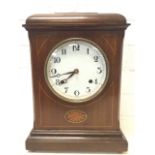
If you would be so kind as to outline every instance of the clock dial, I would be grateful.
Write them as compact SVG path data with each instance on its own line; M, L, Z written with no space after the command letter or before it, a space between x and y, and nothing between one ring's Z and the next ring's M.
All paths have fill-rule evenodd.
M82 39L70 39L63 42L58 45L52 50L51 50L46 62L45 67L45 76L47 83L49 87L55 95L56 95L64 100L77 103L87 101L95 97L104 87L106 83L108 75L108 66L107 59L104 52L96 45L90 41Z

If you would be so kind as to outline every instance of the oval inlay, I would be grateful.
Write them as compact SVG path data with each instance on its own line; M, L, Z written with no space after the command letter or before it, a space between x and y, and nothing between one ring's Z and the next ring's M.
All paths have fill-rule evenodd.
M81 123L87 120L87 116L86 112L79 110L70 110L66 112L64 116L65 120L71 123Z

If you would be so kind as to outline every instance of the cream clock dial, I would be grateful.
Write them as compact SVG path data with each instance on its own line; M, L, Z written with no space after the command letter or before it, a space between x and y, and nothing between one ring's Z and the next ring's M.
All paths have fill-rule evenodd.
M103 89L104 88L108 78L108 74L109 70L108 63L105 53L101 49L101 48L91 41L83 39L69 39L64 41L59 44L53 49L50 52L47 58L45 66L45 75L46 81L49 87L54 94L60 98L66 101L68 101L76 103L87 101L93 98L99 94Z

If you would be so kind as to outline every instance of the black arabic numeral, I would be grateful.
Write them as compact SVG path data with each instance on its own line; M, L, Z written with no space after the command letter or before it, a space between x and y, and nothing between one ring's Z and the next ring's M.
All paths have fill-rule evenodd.
M81 93L77 90L75 90L74 93L75 96L79 96L80 94Z
M57 72L58 71L54 68L52 69L51 70L52 75L55 75Z
M53 59L54 63L60 63L61 62L61 58L59 57L54 57Z
M100 74L104 71L100 68L102 67L97 67L97 73Z
M95 79L95 84L98 84L98 79Z
M64 87L65 91L65 93L67 93L69 88L70 87Z
M80 49L80 45L78 44L76 44L72 46L73 51L79 51Z
M91 91L90 87L86 87L87 91L87 92L91 92Z
M99 56L95 56L93 57L94 61L94 62L98 62L99 58Z
M66 55L66 49L62 49L61 52L62 55Z
M55 82L56 85L59 85L60 84L60 80L58 79L56 79Z
M87 48L87 54L89 54L89 48Z

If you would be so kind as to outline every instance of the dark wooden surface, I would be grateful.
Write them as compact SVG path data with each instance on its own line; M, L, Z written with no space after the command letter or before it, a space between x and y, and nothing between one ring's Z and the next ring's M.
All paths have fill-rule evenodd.
M126 140L124 136L121 131L98 131L100 130L93 131L89 130L85 131L81 130L77 131L73 130L68 132L66 132L62 130L47 131L41 130L35 131L37 130L33 130L28 138L26 142L26 147L28 150L35 151L40 151L67 152L115 152L119 153L127 151L127 147L128 145Z
M114 14L108 15L110 14L71 14L69 15L59 14L57 15L42 15L32 16L28 18L24 26L29 32L31 51L33 83L34 103L34 127L26 143L27 149L35 151L35 150L66 151L93 151L99 152L103 151L114 152L121 152L127 150L127 142L121 132L119 125L119 109L120 87L121 70L122 48L123 39L124 35L124 31L128 25L122 15ZM82 104L70 104L60 99L53 94L48 87L45 81L44 72L44 67L47 55L52 48L58 43L69 38L84 38L92 41L99 45L103 50L108 58L110 68L108 81L104 90L96 97L92 100ZM63 118L66 112L73 109L82 110L88 115L87 120L81 123L72 123L68 122ZM50 134L60 130L65 132L65 136L68 140L59 134ZM77 130L88 134L78 135L73 133ZM95 131L88 135L90 130ZM115 136L115 133L119 133L119 136ZM106 137L107 130L109 134ZM46 134L42 133L46 130ZM75 20L72 20L74 16ZM68 143L68 148L66 145Z
M111 32L109 35L109 32L102 32L95 31L90 33L86 31L80 32L68 31L70 32L47 32L33 33L31 42L36 42L33 44L31 44L31 49L33 49L32 54L33 71L34 95L36 112L35 116L35 128L67 128L91 128L96 129L100 128L117 129L118 127L118 106L120 87L120 83L121 51L123 32ZM67 104L67 102L63 101L54 95L49 88L46 83L44 75L44 67L47 55L54 45L65 39L74 37L83 38L89 39L99 45L105 52L109 61L110 70L108 82L104 90L95 98L91 101L87 102L87 104L82 104L78 105L72 104ZM64 120L64 115L67 111L73 109L79 109L86 112L88 117L87 121L79 124L73 124L69 123ZM112 48L112 44L115 45Z
M122 29L126 28L129 24L126 23L126 21L125 17L119 14L107 14L89 13L58 13L54 14L41 14L33 15L27 18L26 23L25 25L24 23L24 27L29 30L36 29L34 30L41 29L57 29L61 30L66 29L71 30L69 29L79 30L84 29L88 30L97 29Z

